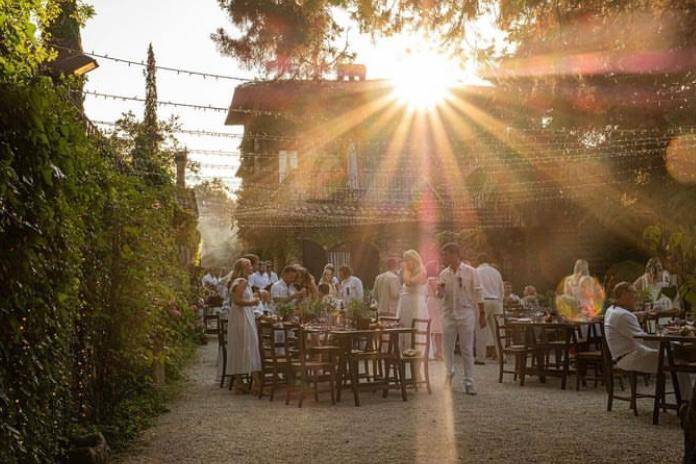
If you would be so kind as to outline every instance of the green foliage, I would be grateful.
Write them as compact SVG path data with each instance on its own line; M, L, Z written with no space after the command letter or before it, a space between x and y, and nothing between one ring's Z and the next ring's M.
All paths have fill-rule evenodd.
M155 185L133 171L122 169L120 157L100 149L86 133L79 111L68 102L67 89L56 87L48 80L38 79L25 85L0 84L0 127L0 282L0 332L0 459L4 463L55 462L71 433L84 429L102 429L112 446L120 447L161 407L152 377L153 367L158 362L174 377L191 350L196 318L188 304L195 296L186 267L179 260L180 238L195 239L195 218L176 203L176 189L171 181Z
M346 314L348 318L354 321L358 321L360 319L368 319L372 316L369 305L368 305L363 302L358 300L351 300L348 304L346 310Z
M313 319L320 315L325 308L325 306L321 299L317 298L311 298L305 300L300 303L298 308L299 310L300 316L303 321L308 321Z
M52 57L50 51L39 38L38 30L41 26L45 26L53 21L59 12L57 1L32 0L0 0L0 81L18 81L32 76L40 64Z

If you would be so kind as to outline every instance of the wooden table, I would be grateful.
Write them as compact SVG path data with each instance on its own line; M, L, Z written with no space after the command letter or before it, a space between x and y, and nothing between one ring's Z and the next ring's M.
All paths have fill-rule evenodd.
M636 335L635 338L648 342L655 342L659 344L658 363L656 377L656 382L653 415L653 425L659 424L659 414L660 408L678 410L682 403L682 398L679 384L677 376L677 372L690 373L696 373L696 365L690 364L676 364L674 361L674 356L672 348L672 343L685 344L696 344L696 336L667 335L653 334ZM666 380L666 372L670 373L674 389L675 403L667 403L666 398L665 386ZM665 365L665 358L668 363Z
M577 344L576 329L586 323L583 322L566 321L560 322L536 322L529 320L520 320L508 319L505 323L508 328L520 330L524 335L525 354L522 362L520 374L520 385L524 385L524 378L528 371L526 365L526 354L531 354L536 358L537 368L532 372L538 375L543 384L547 375L557 376L561 378L561 389L565 389L567 384L567 378L570 372L570 349ZM552 350L556 352L556 369L551 369L547 366L545 355ZM562 334L561 340L551 340L547 338L549 328ZM558 353L563 354L561 366L558 363Z
M383 390L385 397L390 388L396 388L398 384L403 400L407 401L407 396L404 381L403 367L401 362L400 335L413 333L413 329L397 327L392 328L366 329L331 328L325 329L318 327L305 329L326 333L335 340L335 344L339 347L337 385L337 401L340 401L342 386L349 381L353 393L356 406L359 406L359 395L358 390ZM378 377L376 372L373 373L372 381L361 383L359 373L349 367L353 364L354 358L361 355L353 351L356 340L365 339L370 343L380 339L382 335L387 335L389 339L386 351L375 353L375 358L385 363L382 377ZM398 370L398 382L393 380L388 376L389 364L394 364ZM380 346L376 344L378 351Z

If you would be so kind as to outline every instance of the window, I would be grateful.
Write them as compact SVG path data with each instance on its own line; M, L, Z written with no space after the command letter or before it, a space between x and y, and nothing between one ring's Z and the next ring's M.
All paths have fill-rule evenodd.
M298 165L298 155L296 151L290 151L280 150L278 156L278 161L279 183L282 183L289 174L293 170L297 169Z

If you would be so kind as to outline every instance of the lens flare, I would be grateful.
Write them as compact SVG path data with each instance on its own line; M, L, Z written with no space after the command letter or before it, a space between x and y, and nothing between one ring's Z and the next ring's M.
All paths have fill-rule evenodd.
M666 151L666 166L667 170L672 177L679 182L689 184L696 183L696 135L691 134L675 137L669 144Z
M583 276L571 275L565 278L559 286L556 298L556 307L559 315L565 319L575 321L586 321L591 320L600 315L605 301L605 292L602 286L596 278L587 275Z

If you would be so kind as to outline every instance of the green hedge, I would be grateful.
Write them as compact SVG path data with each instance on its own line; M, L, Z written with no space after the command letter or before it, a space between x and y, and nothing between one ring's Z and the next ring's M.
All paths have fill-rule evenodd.
M0 86L0 269L0 463L54 462L65 449L67 437L82 430L101 429L112 446L120 446L146 424L146 418L161 408L160 396L151 379L152 364L161 362L174 374L190 351L194 334L194 316L186 303L193 297L188 270L179 263L178 250L182 236L193 241L195 221L176 204L176 189L170 181L158 186L118 168L115 159L96 146L95 140L87 136L78 111L47 78Z

